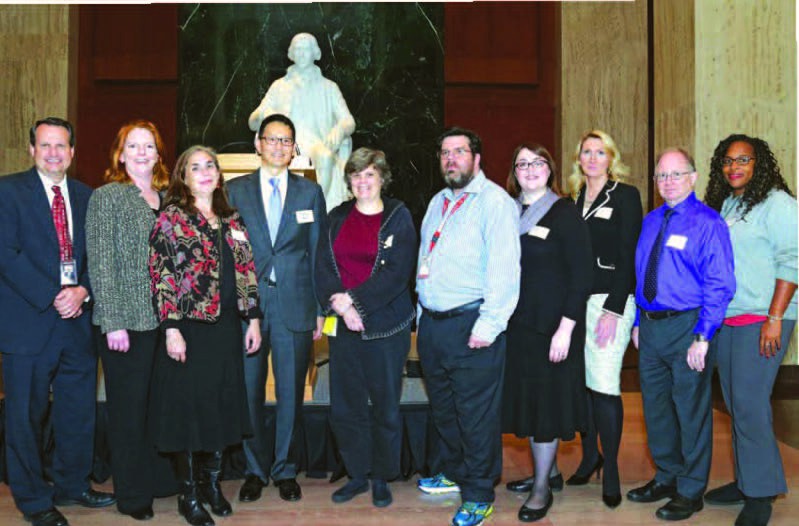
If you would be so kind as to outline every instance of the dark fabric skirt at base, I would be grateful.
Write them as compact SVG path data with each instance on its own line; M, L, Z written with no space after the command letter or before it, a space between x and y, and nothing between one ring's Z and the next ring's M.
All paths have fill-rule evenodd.
M507 333L507 352L502 407L502 432L515 434L520 437L534 437L536 442L549 442L555 439L573 440L576 432L587 431L587 409L584 356L585 325L579 322L574 329L567 359L559 363L549 361L550 336L539 333L524 325L510 323Z
M223 310L220 320L212 324L188 320L182 323L180 329L186 341L186 360L183 364L168 357L164 342L158 352L154 372L150 411L153 440L159 451L216 451L240 442L252 433L248 415L243 369L241 321L236 310Z

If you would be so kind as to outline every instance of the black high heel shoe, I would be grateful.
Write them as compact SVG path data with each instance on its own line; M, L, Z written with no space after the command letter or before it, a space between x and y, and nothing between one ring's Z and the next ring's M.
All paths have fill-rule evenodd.
M595 471L597 475L597 479L599 479L604 461L604 457L600 454L595 464L586 475L583 475L576 473L569 478L566 482L566 485L574 486L578 486L587 484Z
M618 507L622 499L621 494L611 495L602 494L602 500L606 506L612 509Z
M520 493L526 493L531 491L534 485L535 477L530 477L528 478L519 480L511 481L506 484L506 488L510 491ZM558 492L563 490L564 482L563 476L559 473L558 475L552 476L549 479L550 490L554 492Z
M539 509L533 509L523 505L519 510L518 515L518 519L523 522L535 522L545 517L553 502L553 495L550 490L545 506Z

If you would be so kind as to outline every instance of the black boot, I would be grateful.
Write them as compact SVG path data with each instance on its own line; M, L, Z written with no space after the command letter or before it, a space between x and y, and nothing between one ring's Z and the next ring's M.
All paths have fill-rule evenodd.
M214 526L214 521L208 513L203 507L199 499L192 456L192 452L180 452L175 455L176 472L180 483L180 492L178 496L178 511L191 526Z
M232 514L232 509L230 504L223 495L219 482L221 472L222 454L221 450L206 454L202 468L201 479L199 485L199 494L202 501L210 505L213 514L224 517Z

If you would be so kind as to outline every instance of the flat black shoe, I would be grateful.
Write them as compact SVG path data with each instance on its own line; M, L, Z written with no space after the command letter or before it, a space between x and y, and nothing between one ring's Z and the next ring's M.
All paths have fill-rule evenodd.
M523 505L519 510L518 515L518 519L523 522L535 522L540 520L546 516L553 503L553 494L550 492L545 506L539 509L533 509Z
M610 508L615 508L619 506L621 502L622 498L620 493L613 495L609 495L603 494L602 499L605 505Z
M630 490L627 494L628 500L640 503L649 503L658 501L667 498L672 498L677 495L675 486L662 484L653 479L644 486Z
M78 505L89 508L100 508L109 506L117 502L114 494L110 493L102 492L89 488L78 496L70 498L64 497L54 499L57 506Z
M598 479L600 477L602 466L603 468L604 459L602 455L599 455L597 461L587 474L583 475L583 474L576 473L566 480L566 485L575 486L586 485L591 478L595 471Z
M261 496L263 487L267 485L256 475L247 475L246 479L239 492L239 500L242 502L250 502L257 501Z
M28 515L24 515L25 520L31 522L33 526L68 526L68 521L56 508L50 508L50 509Z
M278 488L281 499L288 501L299 501L302 497L301 488L294 478L275 481L275 484Z
M732 505L745 503L745 495L737 488L737 481L732 482L709 491L704 496L704 501L709 504L718 505Z
M743 507L735 522L735 526L767 526L772 512L772 497L754 498L747 497Z
M393 501L393 497L386 481L381 479L372 479L372 502L374 506L380 508L389 506Z
M527 493L532 491L536 477L528 477L530 478L513 481L506 483L506 489L513 492L522 493ZM564 486L564 480L562 474L549 477L549 484L551 491L556 492L562 491Z
M690 499L677 493L669 502L656 511L656 516L662 520L677 521L686 519L690 517L695 513L703 509L703 499L700 497L696 499Z
M147 506L142 508L128 512L120 512L136 520L141 521L151 520L154 516L154 512L151 506Z
M369 489L369 482L365 479L353 479L348 481L345 485L338 489L332 494L331 498L334 503L343 503L350 500L359 494L367 492Z

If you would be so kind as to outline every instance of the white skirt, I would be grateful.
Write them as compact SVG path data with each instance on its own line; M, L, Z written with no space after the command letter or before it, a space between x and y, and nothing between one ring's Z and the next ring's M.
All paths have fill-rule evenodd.
M595 329L599 319L603 312L603 306L608 294L595 294L590 296L587 304L585 357L586 383L587 387L594 391L610 395L620 395L620 374L624 355L630 340L631 330L634 323L636 306L632 295L628 296L623 317L618 319L615 338L602 349L598 348L595 341Z

